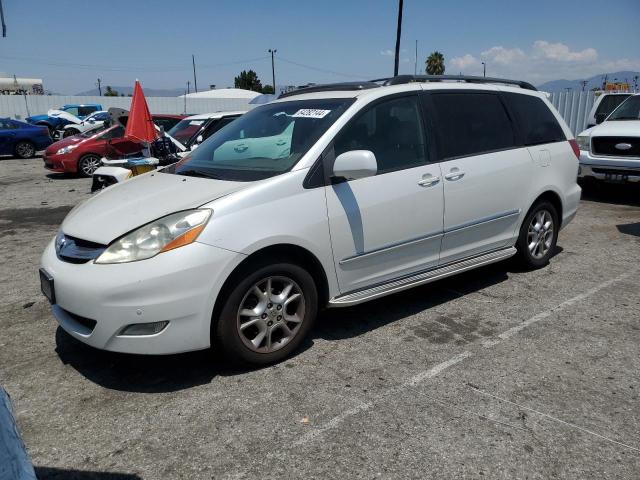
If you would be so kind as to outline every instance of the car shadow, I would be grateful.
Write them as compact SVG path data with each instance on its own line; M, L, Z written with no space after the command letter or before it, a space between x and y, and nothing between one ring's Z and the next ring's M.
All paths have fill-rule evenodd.
M45 467L34 467L36 475L39 480L140 480L143 478L136 474L132 474L115 472L106 472L86 471L65 469Z
M77 340L58 327L56 334L56 352L63 363L72 367L87 379L105 388L121 391L144 393L156 393L173 392L211 383L215 377L241 375L268 367L239 367L229 363L217 352L210 350L163 356L159 355L139 355L115 353L96 349ZM314 329L294 355L298 355L313 346L315 338L334 341L356 337L468 294L476 292L508 280L509 274L524 271L513 258L420 287L415 288L356 306L343 308L329 309L322 311ZM558 246L553 256L563 252Z
M622 224L616 225L619 232L625 234L640 237L640 222L636 222L634 223Z
M636 206L640 206L640 184L628 183L622 184L599 182L587 182L581 181L580 184L582 188L582 200L593 201L601 203Z
M76 175L69 173L50 173L46 174L47 179L56 180L74 180L79 178L81 178Z

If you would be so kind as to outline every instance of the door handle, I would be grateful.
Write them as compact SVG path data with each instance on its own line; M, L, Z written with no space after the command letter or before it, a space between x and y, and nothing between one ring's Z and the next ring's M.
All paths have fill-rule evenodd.
M455 181L461 179L465 174L465 172L461 171L457 168L453 168L450 172L444 176L445 179L451 181Z
M441 177L433 176L429 175L422 178L418 183L419 186L428 187L433 186L439 183Z

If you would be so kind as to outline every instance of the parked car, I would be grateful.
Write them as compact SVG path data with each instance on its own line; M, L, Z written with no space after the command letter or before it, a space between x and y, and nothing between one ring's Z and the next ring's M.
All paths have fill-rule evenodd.
M102 125L110 120L109 112L101 110L93 113L79 123L74 123L63 126L62 137L72 136L89 130L93 130L94 128Z
M640 94L635 94L629 97L600 124L584 131L578 135L577 140L580 150L580 161L579 178L615 182L640 182Z
M41 257L41 286L61 327L78 340L101 349L142 354L166 354L209 348L223 349L229 359L256 364L278 362L297 348L311 329L319 308L353 305L517 255L530 269L544 266L553 254L558 233L575 216L581 193L576 181L578 149L568 127L543 94L528 83L475 77L429 77L399 76L386 81L315 86L284 95L279 100L257 107L214 134L176 164L104 190L72 210Z
M166 133L167 132L170 131L175 125L185 118L185 115L160 114L162 115L153 115L154 122L158 127L162 127Z
M197 146L213 134L245 113L242 111L232 111L228 112L218 112L193 115L183 119L169 130L165 129L172 137L180 142L189 150L195 145Z
M38 126L7 118L0 118L0 155L12 155L24 159L33 157L37 151L42 150L49 146L52 142L49 131L46 127Z
M603 93L596 96L592 107L587 118L587 129L601 123L623 102L632 94L630 93Z
M76 173L82 176L91 177L93 173L101 164L101 158L119 158L141 152L142 146L140 142L127 138L123 138L125 129L123 125L113 125L105 129L95 128L79 135L67 137L53 144L47 148L43 156L44 167L56 173ZM154 123L165 120L172 121L179 121L180 115L153 115ZM121 121L126 125L126 117L121 117Z
M66 125L72 123L76 123L74 117L81 120L95 112L103 110L102 105L98 104L66 104L58 110L49 110L47 114L31 116L25 119L28 123L46 126L49 130L52 137L54 132L61 129Z

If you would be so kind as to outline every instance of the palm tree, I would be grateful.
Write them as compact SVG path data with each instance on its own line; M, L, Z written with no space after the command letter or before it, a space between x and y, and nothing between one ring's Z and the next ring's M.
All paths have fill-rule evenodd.
M426 73L430 75L440 75L444 74L445 70L444 58L443 54L437 51L433 51L428 57L425 63L426 65Z

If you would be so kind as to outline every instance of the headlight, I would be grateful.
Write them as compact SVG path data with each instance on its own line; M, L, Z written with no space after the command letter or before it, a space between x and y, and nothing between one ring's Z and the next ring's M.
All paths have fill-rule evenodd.
M75 145L70 145L62 148L57 151L56 154L66 154L70 152L78 146L74 144Z
M581 151L582 150L589 151L590 149L590 137L588 136L579 136L575 139Z
M195 209L169 215L145 225L115 241L95 260L97 264L110 264L131 262L150 258L160 253L193 243L204 228L211 215L211 209Z

